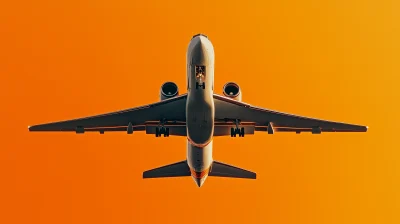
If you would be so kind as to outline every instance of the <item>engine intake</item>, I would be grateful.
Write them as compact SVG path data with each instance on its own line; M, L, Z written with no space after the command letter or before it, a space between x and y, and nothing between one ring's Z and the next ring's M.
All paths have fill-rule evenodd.
M223 93L225 96L230 98L241 102L242 98L241 91L239 85L233 82L229 82L225 84L223 88Z
M167 82L163 84L162 85L160 91L160 99L161 101L164 100L177 96L179 93L178 86L173 82Z

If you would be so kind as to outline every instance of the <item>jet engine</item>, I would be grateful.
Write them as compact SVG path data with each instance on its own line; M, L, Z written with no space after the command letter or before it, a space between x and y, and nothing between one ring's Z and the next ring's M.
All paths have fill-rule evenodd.
M241 102L242 98L241 91L239 85L233 82L229 82L225 84L223 88L223 93L225 96L238 101Z
M160 91L160 99L161 101L167 99L177 96L179 93L178 86L173 82L167 82L163 84L162 85Z

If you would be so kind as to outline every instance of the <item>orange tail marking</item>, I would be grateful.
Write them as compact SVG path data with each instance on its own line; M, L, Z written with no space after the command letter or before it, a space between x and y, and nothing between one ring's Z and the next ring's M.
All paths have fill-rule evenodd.
M192 176L199 179L203 178L203 177L209 173L210 168L208 168L200 172L197 172L191 169L190 168L191 174Z

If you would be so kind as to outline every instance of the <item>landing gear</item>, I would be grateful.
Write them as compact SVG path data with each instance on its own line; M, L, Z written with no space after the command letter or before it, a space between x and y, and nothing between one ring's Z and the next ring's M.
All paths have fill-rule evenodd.
M245 134L243 126L242 128L238 129L240 128L231 128L231 137L236 137L237 133L239 136L240 137L244 137Z
M162 133L164 136L165 137L169 137L169 128L163 127L156 127L156 137L161 137Z
M157 128L156 126L156 131L155 136L157 137L161 137L162 133L164 136L165 137L169 137L169 129L168 127L164 127L164 125L166 121L165 120L161 120L163 121L160 121L160 124Z
M236 137L237 133L239 136L240 137L244 137L245 133L244 127L239 128L240 121L237 118L235 121L236 128L231 128L231 137Z
M198 83L200 82L196 82L196 89L199 89L197 88L202 87L202 89L205 89L205 82L204 82L201 84Z

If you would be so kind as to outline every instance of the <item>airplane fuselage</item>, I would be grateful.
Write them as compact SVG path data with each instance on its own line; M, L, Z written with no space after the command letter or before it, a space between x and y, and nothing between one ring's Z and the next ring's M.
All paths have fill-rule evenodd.
M187 162L193 178L198 186L202 185L207 177L208 173L213 161L212 154L212 143L214 131L214 121L215 111L213 94L214 78L214 52L213 45L206 36L198 35L193 37L189 44L187 52L187 87L188 95L186 107L187 141Z

